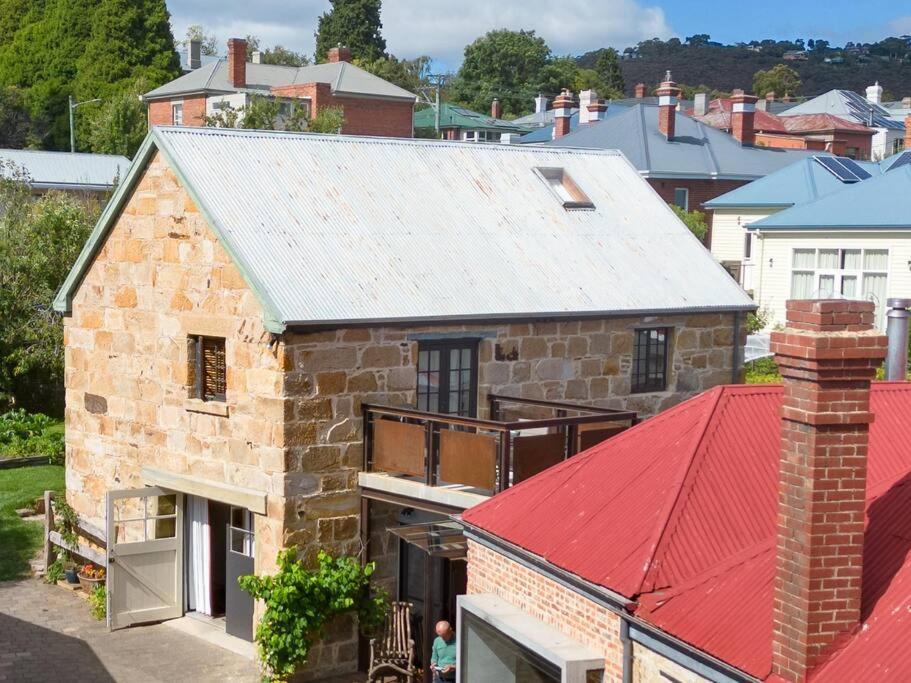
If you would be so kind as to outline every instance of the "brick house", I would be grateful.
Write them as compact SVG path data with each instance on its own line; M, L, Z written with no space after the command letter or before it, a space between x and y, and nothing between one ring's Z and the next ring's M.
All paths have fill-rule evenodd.
M705 202L806 157L807 151L768 148L756 145L752 134L756 97L740 94L733 112L732 136L677 111L680 89L668 74L658 88L658 104L617 104L597 100L594 106L607 109L572 129L572 95L566 92L569 101L559 108L554 101L555 118L554 139L540 143L551 147L609 149L621 150L664 201L689 210L700 210ZM710 230L705 243L711 244L712 211L705 212ZM528 142L540 141L541 130L522 140Z
M469 547L468 594L459 598L460 680L469 682L477 671L496 672L497 681L528 680L526 671L536 671L540 681L802 681L908 680L911 660L903 646L911 636L907 609L911 572L908 474L911 464L903 417L911 407L911 384L898 382L870 383L886 353L886 338L873 329L872 302L840 301L789 301L787 329L773 333L772 346L785 384L718 387L659 415L463 513ZM907 330L897 338L897 348L907 348Z
M744 315L755 306L618 153L183 127L153 128L54 303L65 317L67 412L67 498L81 515L107 526L112 626L180 616L189 611L226 616L228 634L251 638L253 605L229 590L237 573L271 571L278 549L295 544L309 563L319 550L365 556L379 563L377 577L397 596L414 601L418 635L464 591L464 539L458 533L453 553L441 556L420 530L403 541L392 532L446 519L635 421L739 375ZM311 656L312 674L350 673L357 665L356 630L346 621ZM129 557L156 557L157 577L123 573ZM154 534L130 528L130 515L155 519Z
M327 63L299 67L259 64L258 53L254 53L253 62L247 62L247 45L245 39L229 39L227 58L204 63L197 62L191 71L143 95L148 108L149 126L168 125L203 126L206 118L228 107L238 110L249 105L252 97L276 98L281 104L280 121L294 107L302 107L308 117L317 115L322 107L342 107L346 119L341 131L346 134L403 137L413 137L412 120L416 99L415 95L352 64L350 50L344 47L330 48Z

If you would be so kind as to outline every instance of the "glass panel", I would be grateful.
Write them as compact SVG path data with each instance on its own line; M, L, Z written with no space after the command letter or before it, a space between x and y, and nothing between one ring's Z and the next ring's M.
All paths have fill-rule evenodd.
M450 358L449 360L450 364L450 368L456 369L459 367L459 363L460 353L458 349L450 349Z
M145 520L140 519L131 521L121 522L115 523L115 541L123 543L136 542L141 542L146 540Z
M834 295L835 279L835 275L821 275L819 279L819 285L817 295L820 298L832 298Z
M458 408L458 400L459 392L455 391L449 391L449 413L457 413L459 409Z
M418 410L424 411L428 411L428 397L426 393L422 393L418 395Z
M471 348L463 348L461 352L461 368L470 368L472 363L471 362Z
M813 273L809 272L792 272L791 293L791 298L796 299L810 299L813 289Z
M842 278L841 291L842 295L849 299L852 299L857 296L857 280L856 276L843 276Z
M418 365L419 371L423 371L427 369L428 359L428 352L425 350L420 350L418 358Z
M460 679L479 683L559 683L562 679L562 672L558 667L468 612L463 612L463 632L460 636L461 655L459 664L461 668Z
M440 368L440 350L431 350L430 353L430 371L438 371Z
M231 506L231 526L240 529L246 529L246 509Z
M171 494L167 495L159 496L156 498L157 504L157 511L153 514L162 515L176 514L176 494Z
M157 539L174 538L176 533L176 517L162 519L148 520L147 525L147 540Z
M792 264L795 269L811 269L815 267L815 250L811 249L795 249L793 252L793 260Z
M863 258L864 270L868 270L887 271L888 267L888 250L865 250Z
M429 396L428 409L431 412L439 412L439 395L436 393L434 393Z
M820 249L819 254L818 267L822 269L835 269L839 268L838 250L824 249Z
M842 263L842 268L846 270L859 270L861 267L861 250L857 249L843 250Z
M457 370L451 370L449 376L449 385L451 390L458 390L459 388L460 372Z
M884 316L885 310L887 277L883 274L864 274L862 285L863 290L862 294L863 298L874 301L876 305L875 318L875 323L878 329L883 329L884 325Z

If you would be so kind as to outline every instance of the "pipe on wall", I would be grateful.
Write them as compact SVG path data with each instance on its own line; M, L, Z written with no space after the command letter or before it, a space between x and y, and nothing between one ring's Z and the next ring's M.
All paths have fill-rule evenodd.
M911 299L897 298L889 298L887 302L888 309L887 316L887 328L888 346L885 369L885 379L892 381L902 381L906 379L908 360L909 319L911 312L907 309L911 308Z
M632 643L629 634L629 622L625 619L621 619L620 630L620 638L623 646L622 659L622 683L632 683L633 658Z

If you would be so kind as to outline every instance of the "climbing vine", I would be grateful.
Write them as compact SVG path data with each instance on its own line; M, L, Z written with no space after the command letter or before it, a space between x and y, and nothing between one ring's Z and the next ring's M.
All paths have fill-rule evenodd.
M382 624L388 601L383 591L371 589L370 578L376 568L373 563L362 566L357 559L350 557L334 558L320 551L317 569L309 570L298 560L296 549L284 549L277 555L278 571L273 575L249 575L238 578L241 588L265 603L265 611L257 627L255 637L262 661L271 681L285 681L306 662L312 645L324 636L326 625L335 616L348 613L356 613L362 633L371 633Z

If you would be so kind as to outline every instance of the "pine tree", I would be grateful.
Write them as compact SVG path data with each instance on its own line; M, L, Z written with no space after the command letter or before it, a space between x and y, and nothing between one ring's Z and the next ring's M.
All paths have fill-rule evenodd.
M609 92L599 93L602 97L621 97L625 89L625 85L620 66L618 52L612 48L604 48L598 56L595 66L595 70L598 74L604 86Z
M381 34L382 25L380 17L381 0L330 0L332 7L330 11L320 16L316 36L316 45L315 56L317 63L326 61L328 50L340 44L350 48L353 58L366 61L378 60L385 55L386 43Z

